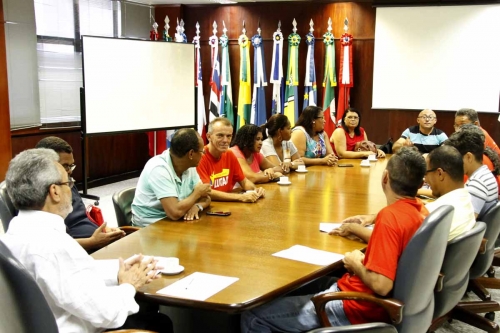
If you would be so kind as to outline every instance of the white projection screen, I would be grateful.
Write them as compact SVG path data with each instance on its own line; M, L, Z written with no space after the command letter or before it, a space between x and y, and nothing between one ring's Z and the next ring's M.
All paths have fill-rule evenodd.
M500 95L500 4L489 5L377 8L375 40L373 92L372 109L430 109L455 111L461 108L471 108L483 112L498 112Z
M85 112L82 111L82 123L85 127L85 133L89 135L182 127L194 127L196 118L194 74L194 44L174 43L83 36L83 75L85 95Z

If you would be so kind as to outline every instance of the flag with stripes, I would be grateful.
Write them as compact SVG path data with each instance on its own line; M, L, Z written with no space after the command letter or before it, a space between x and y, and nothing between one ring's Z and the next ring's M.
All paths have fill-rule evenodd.
M301 37L295 32L294 32L288 36L289 45L287 75L285 92L284 113L288 118L292 126L294 126L295 122L298 118L298 104L296 100L298 94L297 90L298 86L298 47L300 43Z
M245 34L239 35L238 41L240 48L240 73L238 105L237 126L238 129L245 125L250 123L251 109L251 81L250 50L250 42L248 38Z
M209 38L209 43L211 47L211 64L212 66L210 82L210 103L209 107L210 111L210 121L220 116L220 106L219 102L220 88L220 69L218 49L218 38L215 34Z
M197 128L198 132L203 139L206 144L206 114L204 100L203 92L202 71L202 65L200 51L200 37L196 35L193 39L193 43L195 44L195 85L197 100ZM199 25L197 22L197 30L199 33Z
M270 82L273 86L272 99L272 114L279 114L283 113L284 91L284 81L282 60L283 54L283 35L279 28L273 35L273 45L272 62L271 69Z
M353 87L353 78L352 55L352 46L353 36L345 32L340 38L341 44L340 58L339 81L339 96L337 118L337 123L340 125L343 115L345 111L349 106L350 94L350 88Z
M337 84L335 65L335 52L334 37L332 33L329 31L323 35L323 41L325 45L325 63L324 67L323 94L323 106L325 122L325 127L324 129L329 138L335 129L336 125L336 116L335 95L334 88Z
M267 119L267 114L265 98L265 87L267 87L267 80L265 66L263 44L263 40L260 33L252 36L252 44L254 47L254 87L252 103L251 119L251 123L259 126L266 123Z
M232 94L232 86L230 68L229 54L228 47L228 38L224 29L223 35L219 39L222 51L221 66L221 79L220 104L220 112L222 117L228 118L234 128L234 114Z
M304 87L305 87L303 108L306 108L308 106L317 106L317 94L316 75L315 71L314 48L315 42L314 35L310 31L305 37L305 41L308 47L307 55L306 60L306 69Z

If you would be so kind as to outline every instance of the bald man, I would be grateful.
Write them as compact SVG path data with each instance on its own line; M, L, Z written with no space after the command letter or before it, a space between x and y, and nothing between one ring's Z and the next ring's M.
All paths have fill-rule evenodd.
M437 121L436 114L431 109L425 109L418 114L417 121L418 125L413 126L408 128L402 133L401 138L396 141L393 146L393 152L395 153L404 146L414 146L422 153L429 153L434 149L440 146L444 141L448 139L447 135L441 130L434 127Z

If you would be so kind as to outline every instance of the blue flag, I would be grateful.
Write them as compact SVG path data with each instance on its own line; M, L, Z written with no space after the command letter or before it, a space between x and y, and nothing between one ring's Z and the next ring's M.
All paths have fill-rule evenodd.
M264 53L262 39L261 35L259 34L252 36L252 43L254 47L254 87L252 103L251 123L259 126L266 123L267 117L265 98L265 88L267 85L267 81L265 69Z

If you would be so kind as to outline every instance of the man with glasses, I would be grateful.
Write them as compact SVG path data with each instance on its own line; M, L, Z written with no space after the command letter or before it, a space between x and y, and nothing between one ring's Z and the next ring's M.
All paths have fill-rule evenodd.
M450 205L455 208L448 241L473 228L475 224L475 216L470 194L464 186L463 180L464 170L464 164L460 152L455 148L446 144L430 152L426 158L426 162L427 168L425 178L425 182L429 184L432 190L432 195L438 199L427 204L426 207L430 213L443 205Z
M140 176L132 205L132 225L143 227L166 217L172 220L178 220L182 218L189 220L199 219L202 211L210 205L211 200L209 196L211 189L210 184L203 184L196 171L196 167L204 154L202 137L193 129L179 129L173 136L170 147L161 154L150 159L145 166Z
M473 109L467 108L462 108L456 112L455 116L454 127L455 131L458 131L462 125L468 124L472 124L479 127L483 133L485 137L485 143L484 141L485 146L490 148L500 155L500 149L496 143L487 132L487 131L483 129L480 125L477 112Z
M465 184L466 188L471 195L474 212L476 217L482 217L489 209L495 205L498 200L498 186L495 177L485 164L483 166L483 160L484 144L481 137L478 133L470 131L458 131L451 135L449 140L445 141L445 145L449 145L454 147L461 153L464 167L464 173L468 176L468 180Z
M125 234L122 230L115 228L110 228L104 223L99 227L89 219L86 212L86 207L75 185L71 187L72 199L72 203L73 211L69 213L65 219L65 223L67 227L67 231L70 236L76 239L79 244L86 250L90 252L97 250L125 236ZM59 156L59 161L72 181L71 175L75 168L73 153L72 147L64 140L57 137L50 136L41 140L37 143L36 148L45 148L54 150Z
M440 146L448 137L443 131L434 127L437 121L436 118L436 114L431 109L425 109L418 114L417 121L418 125L412 126L408 128L402 133L401 138L396 141L393 146L392 149L394 153L405 146L414 146L422 153L429 153L434 149Z

